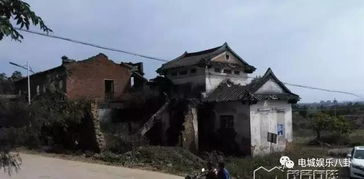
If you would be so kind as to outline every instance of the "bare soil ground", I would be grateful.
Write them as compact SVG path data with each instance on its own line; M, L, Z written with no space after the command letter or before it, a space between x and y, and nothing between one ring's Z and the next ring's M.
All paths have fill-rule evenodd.
M73 161L47 157L38 155L21 153L21 157L23 161L21 168L17 173L13 173L10 177L8 174L1 171L0 176L1 179L38 179L42 178L49 179L81 179L85 178L90 179L101 179L99 178L108 179L180 179L184 177L181 177L167 174L156 172L137 169L123 168L125 167L109 166L100 164L88 163L77 161Z

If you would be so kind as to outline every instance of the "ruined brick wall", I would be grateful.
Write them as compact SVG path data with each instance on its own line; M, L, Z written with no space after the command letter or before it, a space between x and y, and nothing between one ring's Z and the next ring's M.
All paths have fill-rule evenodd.
M41 95L47 92L53 92L57 90L62 92L66 91L65 87L66 75L65 69L62 65L58 67L54 68L44 72L41 72L31 76L30 78L31 94L32 98L37 97L35 96ZM16 92L21 95L25 97L27 96L28 90L28 83L27 78L23 78L15 83Z
M94 146L96 147L95 150L98 151L102 151L105 147L105 141L104 136L101 130L99 113L98 110L98 104L95 102L90 103L91 106L90 109L91 119L90 117L91 130L92 130L91 132L95 141L93 142L97 145Z
M114 80L114 98L121 98L124 92L129 89L131 72L128 68L122 65L114 63L110 60L103 54L98 55L87 60L82 61L75 63L71 63L67 65L67 70L68 76L66 85L67 89L67 96L71 99L84 98L101 99L99 100L105 99L105 80Z
M185 122L183 123L184 129L182 132L182 147L191 151L194 152L198 151L198 126L197 115L197 111L196 107L190 106L189 104L188 109L185 115Z

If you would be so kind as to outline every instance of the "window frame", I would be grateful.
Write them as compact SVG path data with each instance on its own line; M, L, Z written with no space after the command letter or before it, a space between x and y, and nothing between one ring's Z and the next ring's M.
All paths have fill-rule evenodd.
M176 72L171 72L170 75L173 76L177 76L179 74Z
M217 73L221 73L221 68L214 68L214 72Z
M234 115L220 115L219 119L220 121L220 128L223 129L234 129L235 122L234 119Z
M186 70L181 70L183 71L179 71L179 75L183 76L181 75L187 75L188 73L188 71Z
M224 68L223 73L228 74L232 74L232 70L229 69L225 69Z

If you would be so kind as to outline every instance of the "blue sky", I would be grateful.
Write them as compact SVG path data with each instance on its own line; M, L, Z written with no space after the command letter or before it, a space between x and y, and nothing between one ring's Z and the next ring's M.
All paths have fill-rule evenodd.
M226 42L243 58L258 69L253 75L262 75L268 67L272 68L275 74L283 81L293 83L356 93L364 95L364 85L363 81L364 73L364 1L360 0L282 0L278 1L266 0L198 0L185 0L181 1L173 0L144 0L101 1L95 0L54 0L50 1L31 0L27 1L40 17L42 17L48 26L54 30L54 35L63 36L102 45L171 60L186 51L197 51L218 46ZM146 77L151 78L156 75L155 71L162 63L138 57L122 54L29 34L24 34L25 39L21 43L8 39L0 41L0 72L10 73L17 69L7 64L9 60L22 64L28 60L36 72L60 65L62 55L75 59L84 59L99 53L104 53L117 62L123 61L144 62ZM338 99L339 101L358 100L358 98L346 95L289 87L294 92L300 95L303 102Z

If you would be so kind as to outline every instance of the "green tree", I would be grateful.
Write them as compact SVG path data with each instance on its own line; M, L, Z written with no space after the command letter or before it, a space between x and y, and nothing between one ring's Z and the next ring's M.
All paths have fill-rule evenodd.
M10 77L12 81L16 81L22 78L23 78L22 73L18 71L15 71L11 74L13 75Z
M21 0L0 0L0 42L5 37L10 36L11 39L19 41L24 37L19 33L17 29L29 29L30 25L39 26L41 30L47 33L53 31L46 26L41 17L37 16L30 8L29 4ZM20 164L17 162L20 159L18 155L13 155L9 152L12 148L8 146L9 138L4 132L4 127L0 126L0 169L4 169L4 171L8 171L10 175L12 169L18 170ZM0 74L0 87L8 83L9 81L5 74ZM16 27L12 24L15 24L19 27ZM2 89L0 88L0 94Z
M10 79L10 78L7 77L5 73L1 73L0 76L0 94L12 94L13 92L13 87L14 87L13 83Z
M7 77L5 73L0 73L0 81L4 81L7 80Z
M351 133L353 128L352 123L351 121L347 120L344 118L340 116L336 117L333 117L332 124L331 122L331 127L330 127L332 131L333 132L338 136L342 136L347 135Z
M320 112L312 115L311 122L312 128L315 132L316 134L316 138L319 139L321 138L321 134L324 130L328 130L330 127L330 115L329 115L325 113Z
M299 108L298 107L299 113L303 118L307 118L308 113L308 109L307 106L301 106L303 107Z
M20 30L24 28L28 30L30 25L39 26L42 31L47 32L52 32L52 30L46 26L41 17L37 16L30 8L29 4L21 0L0 0L0 41L6 36L10 36L12 39L20 41L23 37L14 26L14 23L19 26Z

